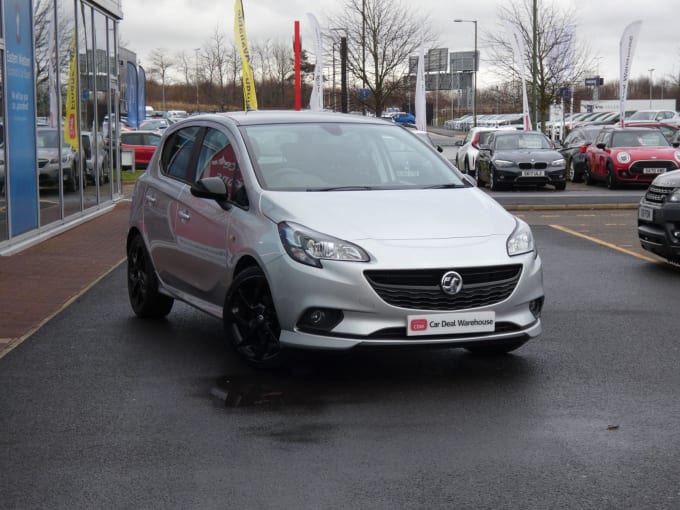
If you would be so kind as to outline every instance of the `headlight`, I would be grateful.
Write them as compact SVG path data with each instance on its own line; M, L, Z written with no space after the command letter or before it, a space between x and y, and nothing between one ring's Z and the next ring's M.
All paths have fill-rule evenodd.
M363 262L368 262L370 258L363 249L356 245L315 231L294 223L282 222L278 224L279 235L284 248L290 257L301 263L316 267L322 267L321 260L329 260Z
M509 257L531 252L535 250L535 245L532 232L528 224L521 220L516 219L516 227L506 242Z
M629 163L631 161L631 157L629 153L625 152L619 152L617 155L617 159L620 163L625 164Z
M676 160L676 161L680 162L680 151L676 151L674 155L674 156Z
M493 162L496 167L504 167L513 166L515 163L513 161L503 160L496 160Z
M680 188L676 188L668 197L668 201L673 202L680 202Z
M556 167L561 167L565 166L565 161L562 157L562 159L555 160L551 162L551 166Z

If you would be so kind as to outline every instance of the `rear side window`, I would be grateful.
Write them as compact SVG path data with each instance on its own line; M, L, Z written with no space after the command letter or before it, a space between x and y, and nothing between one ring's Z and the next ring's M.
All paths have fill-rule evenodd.
M193 168L191 165L193 152L200 127L191 126L177 131L168 137L163 148L160 163L160 168L162 173L186 182L192 182L194 173Z

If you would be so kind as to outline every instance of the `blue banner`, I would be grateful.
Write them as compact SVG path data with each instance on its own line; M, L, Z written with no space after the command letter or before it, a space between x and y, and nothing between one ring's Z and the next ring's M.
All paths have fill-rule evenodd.
M6 165L9 181L7 188L10 207L10 235L15 236L38 227L39 215L36 144L35 79L33 51L33 0L5 0L2 4L4 8L3 17L5 21L6 95L7 106L6 133L8 161Z
M138 106L138 120L139 122L143 121L146 117L146 110L145 87L145 71L143 67L139 65L138 72L138 86L137 88L138 92L137 96Z
M128 61L127 72L126 92L127 106L127 117L129 126L135 129L138 127L138 84L137 86L138 80L137 69L134 63Z

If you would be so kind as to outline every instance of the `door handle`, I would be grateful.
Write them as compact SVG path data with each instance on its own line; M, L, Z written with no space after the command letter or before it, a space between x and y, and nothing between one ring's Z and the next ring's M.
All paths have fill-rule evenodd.
M189 221L190 219L190 215L187 211L181 210L182 211L178 211L178 215L182 221Z

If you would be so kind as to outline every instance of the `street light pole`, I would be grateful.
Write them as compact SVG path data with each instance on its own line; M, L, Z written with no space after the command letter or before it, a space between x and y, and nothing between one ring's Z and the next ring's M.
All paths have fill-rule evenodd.
M200 50L200 48L196 48L194 49L195 53L195 68L196 76L195 74L196 88L196 110L198 113L199 107L198 109L199 101L199 87L198 66L198 53Z
M474 25L474 43L473 66L473 98L472 102L473 118L473 126L476 127L477 125L476 103L477 101L477 83L476 76L478 67L477 48L477 20L457 19L452 20L458 23L464 22L473 23Z
M655 69L656 68L649 68L648 70L650 74L649 85L649 108L652 109L652 105L653 77L653 73Z

